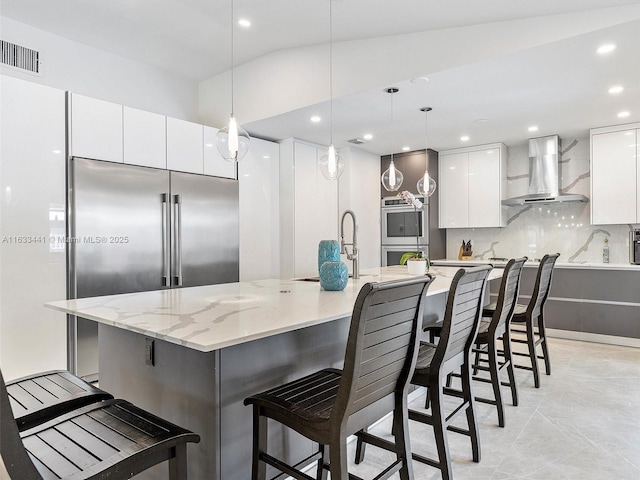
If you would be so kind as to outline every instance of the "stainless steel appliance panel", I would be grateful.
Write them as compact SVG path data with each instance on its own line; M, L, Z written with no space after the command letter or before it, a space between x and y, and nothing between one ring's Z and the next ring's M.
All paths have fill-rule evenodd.
M238 182L234 180L175 172L171 172L171 193L173 222L172 235L173 260L172 279L172 286L195 286L234 282L239 281L239 203Z
M75 298L136 292L162 288L166 257L164 253L169 247L163 234L167 227L167 208L166 200L169 190L169 173L161 170L75 158L72 162L73 177L71 219L73 229L71 240L75 266Z
M400 260L403 254L407 252L416 252L416 244L412 245L407 245L387 246L383 245L381 251L381 266L385 266L400 265ZM420 245L420 251L424 253L428 258L429 254L429 245Z
M640 264L640 229L635 229L630 231L630 239L629 243L630 247L630 263L638 265Z
M381 233L382 237L381 241L382 245L404 245L414 243L429 244L428 198L418 197L424 203L423 208L418 210L406 204L406 202L396 197L389 197L382 199L381 218Z

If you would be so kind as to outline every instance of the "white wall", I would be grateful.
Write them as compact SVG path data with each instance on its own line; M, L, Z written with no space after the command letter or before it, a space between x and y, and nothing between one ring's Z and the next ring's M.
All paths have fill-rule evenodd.
M0 24L2 39L40 51L42 63L42 76L31 75L4 66L0 68L0 73L7 75L100 99L195 122L199 121L198 114L198 86L197 82L178 76L170 72L117 56L41 30L5 17L0 17Z
M358 230L357 234L358 238L360 269L378 267L381 262L380 201L380 157L353 147L340 148L340 153L345 161L345 169L339 180L339 212L341 216L344 211L348 209L352 210L356 215ZM351 238L351 217L346 217L345 222L345 239L349 242ZM351 272L352 264L344 255L342 259L348 266Z

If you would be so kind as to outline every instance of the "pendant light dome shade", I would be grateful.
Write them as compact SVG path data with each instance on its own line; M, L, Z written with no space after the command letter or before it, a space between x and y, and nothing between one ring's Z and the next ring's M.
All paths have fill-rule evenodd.
M396 168L392 159L390 163L389 168L382 174L381 179L382 184L384 188L388 191L393 192L399 190L399 189L403 182L403 174Z
M325 178L329 180L335 180L341 175L345 167L343 158L336 150L333 144L331 144L328 149L327 153L321 156L318 162L319 164L320 170Z
M431 107L425 107L420 110L425 113L425 171L422 177L417 183L416 187L418 192L423 195L429 197L435 193L436 189L436 183L434 179L429 175L428 168L429 163L428 150L428 124L427 120L428 114L432 109Z
M216 145L219 152L226 161L237 162L243 159L249 149L250 139L249 135L242 127L238 125L235 116L231 115L229 124L218 131L216 139Z

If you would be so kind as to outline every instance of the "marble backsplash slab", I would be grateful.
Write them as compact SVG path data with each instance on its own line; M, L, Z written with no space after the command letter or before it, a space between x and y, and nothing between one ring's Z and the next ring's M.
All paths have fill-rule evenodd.
M533 205L507 208L508 222L505 228L447 229L447 259L456 259L462 240L472 240L474 259L488 259L492 257L510 258L525 255L531 258L540 258L546 253L561 252L559 261L577 263L602 263L604 240L608 238L610 263L629 263L629 231L640 225L590 225L590 204L569 203L567 204ZM560 186L563 193L575 193L590 196L590 157L589 136L572 139L562 139L561 149L562 153ZM507 198L526 194L529 180L528 165L528 143L509 147L507 166Z

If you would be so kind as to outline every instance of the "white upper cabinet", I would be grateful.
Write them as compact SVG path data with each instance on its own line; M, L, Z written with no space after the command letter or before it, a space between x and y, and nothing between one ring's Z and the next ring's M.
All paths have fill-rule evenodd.
M204 172L204 150L203 125L173 118L167 116L167 168L171 170L203 174Z
M235 179L236 177L236 163L225 160L219 152L216 145L216 137L218 129L204 125L204 174L221 177ZM252 139L247 157L249 156L256 143L256 139ZM255 150L260 150L262 145L257 145ZM240 163L244 162L246 158L240 161Z
M117 162L123 162L123 107L120 105L76 94L70 94L70 106L71 116L70 155L75 156Z
M502 144L491 144L439 152L439 228L461 228L504 227L506 220L505 208L501 203L505 193L507 148Z
M167 165L166 124L166 116L124 106L123 110L124 122L124 163L143 166L165 169Z
M640 165L638 144L640 140L640 124L632 124L591 130L591 221L592 225L607 224L632 224L640 222Z

